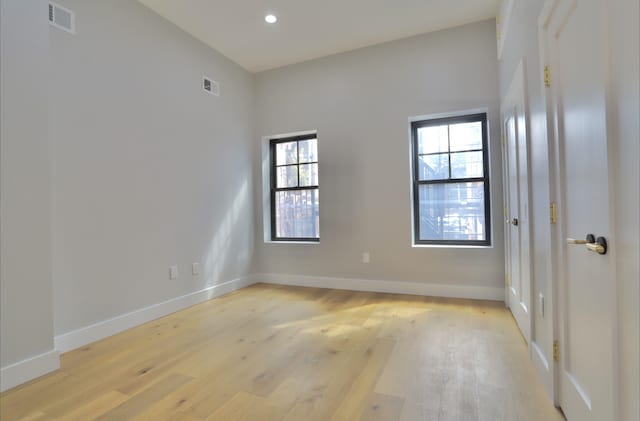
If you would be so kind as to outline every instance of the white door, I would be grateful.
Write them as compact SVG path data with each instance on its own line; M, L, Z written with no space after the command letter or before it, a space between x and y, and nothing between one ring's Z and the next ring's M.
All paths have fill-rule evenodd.
M507 289L507 303L526 341L530 343L531 323L530 313L531 303L529 228L528 159L527 130L526 123L524 81L524 63L520 62L510 87L503 101L502 107L502 114L504 138L503 151L505 174L504 180L505 190L505 237Z
M608 239L611 231L608 150L607 115L607 55L606 0L547 0L540 22L543 57L549 67L546 93L551 129L552 194L558 201L558 224L552 229L556 253L555 280L558 290L558 329L556 337L559 342L558 399L568 421L593 421L616 420L614 400L615 370L613 355L615 337L615 277L611 246L606 254L599 254L594 244L577 244L589 234Z

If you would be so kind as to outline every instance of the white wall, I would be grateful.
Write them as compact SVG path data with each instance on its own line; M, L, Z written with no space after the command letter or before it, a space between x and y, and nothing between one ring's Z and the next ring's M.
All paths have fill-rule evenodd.
M434 284L489 288L501 297L504 283L501 178L498 114L498 85L494 21L487 21L375 46L261 73L256 77L256 107L257 121L254 148L256 155L256 186L261 184L260 160L262 156L260 141L262 136L317 129L319 142L320 224L320 244L312 245L264 243L263 238L262 191L257 191L255 272L282 274L412 282L425 285ZM493 248L479 249L441 248L412 248L410 159L408 117L488 107L490 121L491 153ZM363 251L371 252L371 264L362 264Z
M207 287L249 274L253 245L252 156L251 152L253 76L215 51L205 46L134 0L59 0L60 4L76 12L75 36L51 27L51 71L47 81L51 86L51 119L53 212L53 266L55 334L59 335ZM221 82L221 97L215 97L202 91L202 74ZM168 279L168 266L179 265L179 280ZM191 262L201 263L201 275L191 275Z
M2 368L2 388L8 387L20 378L9 366L51 351L53 347L53 326L51 290L50 159L50 142L47 134L48 118L47 89L49 36L45 1L1 0L0 5L0 121L0 308L0 364ZM51 362L57 363L56 356Z
M614 184L615 210L615 237L618 298L619 338L618 360L620 381L620 420L640 420L640 204L640 175L639 171L640 151L640 129L639 125L640 107L640 32L639 27L640 7L638 1L613 0L609 2L609 17L611 60L611 74L612 124L616 153L614 159L616 163Z

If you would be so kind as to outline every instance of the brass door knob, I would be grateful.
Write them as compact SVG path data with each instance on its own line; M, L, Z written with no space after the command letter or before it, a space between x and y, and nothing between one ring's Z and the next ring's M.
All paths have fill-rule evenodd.
M607 253L607 243L605 237L598 237L597 240L593 234L588 234L584 240L579 240L571 238L566 238L566 243L570 245L585 245L588 250L603 255Z

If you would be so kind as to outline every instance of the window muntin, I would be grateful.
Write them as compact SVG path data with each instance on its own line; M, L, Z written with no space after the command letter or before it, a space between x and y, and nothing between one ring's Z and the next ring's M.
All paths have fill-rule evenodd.
M270 140L271 184L271 241L319 241L319 199L317 135L309 135L275 139Z
M414 240L416 244L467 245L490 246L490 200L488 158L488 134L486 113L418 121L412 123L413 162Z

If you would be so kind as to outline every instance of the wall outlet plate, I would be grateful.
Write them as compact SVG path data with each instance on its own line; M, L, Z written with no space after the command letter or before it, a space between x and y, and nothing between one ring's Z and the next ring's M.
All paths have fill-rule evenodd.
M174 280L178 278L178 267L175 265L169 267L169 278L170 280Z
M193 263L192 264L192 275L199 275L200 273L200 267L199 263L195 262Z
M202 86L204 91L215 96L220 96L220 83L206 76L203 76L203 84Z
M370 263L370 253L368 252L363 252L362 255L362 262L366 264L366 263Z

